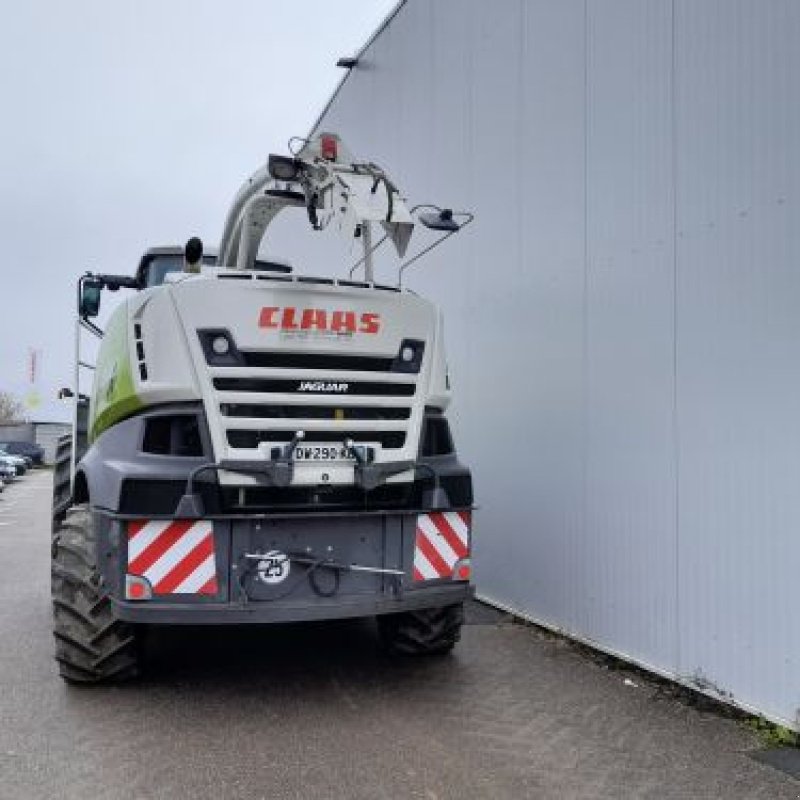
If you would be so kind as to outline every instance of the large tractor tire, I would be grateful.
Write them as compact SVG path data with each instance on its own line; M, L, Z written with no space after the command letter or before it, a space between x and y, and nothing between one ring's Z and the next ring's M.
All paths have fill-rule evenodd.
M460 633L464 618L463 602L450 606L391 614L378 617L379 634L383 645L389 653L397 655L442 655L451 651L460 638Z
M53 480L53 532L57 525L64 520L67 509L73 504L71 475L73 443L73 435L72 433L59 437L56 445ZM88 403L82 401L78 407L77 428L77 444L75 462L79 462L86 452L88 445Z
M90 513L85 505L69 508L61 522L57 522L52 545L52 596L57 660L61 677L70 684L90 684L122 680L134 677L139 673L139 650L135 627L116 619L95 561L95 546Z
M70 474L71 468L72 436L68 434L59 438L56 447L53 474L53 532L55 532L57 525L63 521L71 504L71 483Z

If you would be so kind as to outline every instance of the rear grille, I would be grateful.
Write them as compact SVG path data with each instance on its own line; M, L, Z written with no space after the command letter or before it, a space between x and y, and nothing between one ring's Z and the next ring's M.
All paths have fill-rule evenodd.
M307 443L343 443L349 439L361 444L369 444L391 452L377 460L400 460L417 455L397 452L406 447L412 416L412 400L415 396L426 344L422 339L403 338L394 355L373 355L323 352L239 350L230 332L219 329L198 330L215 392L215 405L228 447L237 451L258 450L260 444L285 445L302 429ZM219 355L213 345L223 335L230 345L224 356Z
M242 351L241 353L245 366L263 368L286 368L302 370L310 369L388 372L392 370L395 359L391 357L387 358L352 355L337 355L306 353L276 352L254 352Z
M224 403L219 407L223 416L243 418L307 419L356 420L408 420L412 409L405 407L326 406L318 405L269 405Z
M220 391L270 393L301 393L306 395L310 392L322 394L332 394L348 396L358 395L367 396L413 396L416 388L415 384L365 381L329 380L322 381L313 377L303 379L231 378L213 378L214 388Z
M425 349L423 341L416 339L403 339L395 356L377 356L356 354L273 351L250 351L237 348L229 331L223 327L198 330L206 361L212 367L250 367L256 369L285 369L301 371L312 370L371 372L419 374Z
M355 442L376 443L387 449L398 449L404 447L406 436L405 431L383 431L379 430L369 431L324 431L315 430L306 432L306 440L311 443L341 443L350 438ZM276 443L289 443L295 435L296 431L292 430L228 430L227 435L228 444L232 447L246 449L256 449L261 442Z

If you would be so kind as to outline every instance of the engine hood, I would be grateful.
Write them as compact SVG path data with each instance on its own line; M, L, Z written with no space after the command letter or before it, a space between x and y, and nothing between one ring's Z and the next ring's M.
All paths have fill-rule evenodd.
M217 328L229 331L237 347L242 350L291 350L301 352L323 352L368 355L396 354L404 338L428 339L435 334L436 312L430 303L412 294L386 290L343 286L335 282L328 284L312 283L310 279L296 278L284 280L254 278L245 273L209 279L186 280L170 287L182 322L190 339L197 331Z

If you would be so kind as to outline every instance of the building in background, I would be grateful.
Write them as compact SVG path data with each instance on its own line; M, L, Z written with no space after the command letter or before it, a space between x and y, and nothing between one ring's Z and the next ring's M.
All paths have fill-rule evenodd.
M445 314L455 402L451 414L461 450L475 470L478 510L475 568L479 594L496 604L735 704L797 728L800 703L800 630L793 604L800 557L800 4L791 0L563 0L557 1L409 0L400 5L360 54L315 128L339 132L353 151L401 176L412 202L432 201L476 211L476 223L408 272L407 285L439 302ZM321 252L310 248L299 256L303 271L325 270ZM277 247L291 250L292 228L287 224Z
M57 441L60 437L71 433L71 427L69 423L45 421L37 422L0 423L0 442L12 441L31 442L41 445L44 449L44 463L51 466L54 462Z

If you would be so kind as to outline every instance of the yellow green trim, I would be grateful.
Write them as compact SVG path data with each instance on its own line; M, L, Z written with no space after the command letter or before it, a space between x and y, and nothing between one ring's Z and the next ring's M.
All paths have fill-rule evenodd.
M95 373L89 420L89 440L93 441L103 432L116 423L140 410L145 405L136 393L131 367L129 326L128 322L127 303L123 303L113 314L106 328L98 356Z

